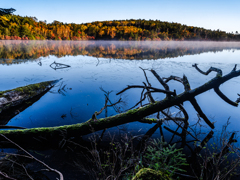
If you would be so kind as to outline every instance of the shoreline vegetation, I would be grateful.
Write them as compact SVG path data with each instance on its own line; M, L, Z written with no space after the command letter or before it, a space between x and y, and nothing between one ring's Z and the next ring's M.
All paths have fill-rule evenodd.
M40 21L35 17L24 17L17 15L8 14L0 16L0 40L110 40L147 41L169 41L173 40L178 41L188 40L209 41L240 41L240 35L237 31L234 33L226 33L225 31L217 30L211 30L200 27L188 26L183 24L171 22L165 22L158 20L151 20L139 19L104 21L97 21L89 23L80 24L70 23L65 23L54 20L51 24L44 21Z

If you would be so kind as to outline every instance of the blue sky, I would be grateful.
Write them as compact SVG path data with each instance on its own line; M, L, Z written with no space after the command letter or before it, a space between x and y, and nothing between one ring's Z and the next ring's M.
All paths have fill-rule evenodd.
M15 8L16 10L15 14L23 16L34 16L38 18L38 20L47 20L48 23L52 22L56 20L69 23L73 22L76 23L82 23L95 21L110 20L135 19L150 19L173 22L215 30L219 29L228 32L240 32L240 25L239 21L240 15L240 0L203 0L199 1L191 0L123 0L119 1L115 0L40 0L0 0L0 8Z

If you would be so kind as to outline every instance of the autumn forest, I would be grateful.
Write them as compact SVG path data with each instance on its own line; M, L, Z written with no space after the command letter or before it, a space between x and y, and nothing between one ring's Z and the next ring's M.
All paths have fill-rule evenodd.
M163 40L167 41L172 40L198 40L231 41L240 41L240 35L232 33L227 33L219 30L208 30L203 28L184 25L177 23L173 23L156 20L148 20L140 19L136 20L132 19L128 20L99 21L91 22L93 23L78 24L72 23L68 24L57 21L50 23L46 23L46 21L40 21L35 17L22 17L18 15L8 14L0 15L0 39L3 40L150 40L159 41Z

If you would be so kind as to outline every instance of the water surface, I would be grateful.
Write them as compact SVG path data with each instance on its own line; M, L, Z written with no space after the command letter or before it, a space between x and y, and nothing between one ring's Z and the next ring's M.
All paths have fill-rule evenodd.
M142 83L145 79L143 72L139 67L146 69L153 69L162 77L168 77L171 75L182 77L184 73L190 82L191 88L195 88L205 83L216 75L214 72L205 77L194 69L191 64L197 63L200 68L205 71L212 66L222 69L224 75L230 72L236 63L240 69L239 59L240 55L240 43L214 42L129 42L93 41L82 42L64 41L60 42L46 41L0 41L0 81L1 83L0 90L6 90L35 83L63 78L59 83L39 100L22 112L10 120L7 125L11 125L25 127L29 128L34 127L46 127L80 123L90 119L95 111L99 111L104 105L105 99L104 93L101 88L107 91L111 91L110 98L113 103L120 98L116 94L128 85L143 85ZM236 131L240 128L240 113L239 108L233 107L226 103L215 94L213 89L196 97L203 111L211 121L215 121L216 130L220 130L230 116L230 123L229 130ZM240 77L237 77L224 84L219 88L234 102L237 98L237 93L240 93ZM134 89L128 91L121 96L125 103L116 107L121 111L124 111L138 102L140 98L141 90ZM130 131L138 131L145 132L154 125L143 124L134 122L124 126ZM196 123L198 119L196 112L188 102L183 103L190 115L189 123L192 124ZM175 89L178 94L184 91L181 84L177 82L170 82L169 85L171 90ZM154 76L149 72L147 72L149 80L154 87L162 88ZM71 66L67 68L54 69L49 66L54 62ZM112 108L108 108L107 116L116 115L116 111ZM154 94L155 99L161 100L164 96L160 94ZM98 118L105 117L104 111ZM169 125L175 127L171 123Z

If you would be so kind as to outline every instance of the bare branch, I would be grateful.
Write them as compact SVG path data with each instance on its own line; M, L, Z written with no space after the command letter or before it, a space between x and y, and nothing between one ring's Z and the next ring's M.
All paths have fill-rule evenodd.
M149 81L145 71L147 69L144 69L140 67L139 68L143 70L144 74L144 75L149 86L151 87L151 85Z
M15 179L11 177L10 177L5 173L0 171L0 176L1 174L4 178L12 180L18 180L16 179Z
M172 80L179 81L177 82L183 83L183 79L177 76L175 76L171 75L171 76L167 78L163 77L162 79L166 82L164 83L167 83Z
M175 93L170 91L167 91L160 89L152 87L149 87L149 89L151 89L155 91L156 92L160 92L171 95L175 95ZM129 86L116 94L117 95L118 95L124 92L129 89L134 88L145 88L145 86L135 85L131 85L133 86L127 85Z
M219 87L215 87L214 90L219 97L229 104L233 106L237 106L236 107L238 106L238 102L234 102L232 101L227 97L220 91Z
M152 69L150 70L152 73L162 85L165 89L167 91L169 91L169 87L163 80L156 72L156 71Z
M232 71L236 71L237 65L236 63Z
M169 92L169 85L168 87L167 83L165 83L161 77L157 74L155 70L152 69L150 70L152 73L157 79L167 92L168 90ZM172 96L170 94L166 94L166 97L170 98L168 97Z
M228 142L224 148L223 147L222 153L225 154L229 151L229 147L231 143L236 142L238 141L234 139L233 140L235 133L231 133L233 134L231 135ZM217 156L219 156L218 154Z
M102 112L105 108L114 106L119 103L121 102L121 97L118 101L113 104L109 105L107 105L107 102L109 101L105 101L105 104L103 108L101 108L101 110L97 112L97 110L92 116L92 120L96 120L97 119L96 116L101 114Z
M169 144L171 144L173 139L174 139L175 134L174 133L170 141L169 140ZM178 126L176 130L174 131L177 132L180 127Z
M145 86L147 91L147 94L149 98L149 102L151 103L155 103L155 101L152 96L151 93L150 89L148 88L151 87L149 83L149 86L146 85L147 84L143 82L143 83Z
M163 111L161 112L170 119L172 119L174 123L175 123L179 126L191 136L198 141L200 141L197 137L193 136L189 131L186 130L188 129L186 129L180 125L180 124L175 121L173 117L171 117L166 113ZM187 121L186 123L188 123Z
M16 162L10 159L7 159L12 162L13 162L13 163L18 165L23 168L26 174L29 178L29 179L34 180L29 174L27 171L27 170L24 166L24 165ZM28 156L28 158L29 158L29 157Z
M183 76L183 83L185 91L190 91L191 89L189 82L186 76L184 74Z
M174 131L169 128L165 126L164 127L165 129L174 134L180 137L183 136L181 134L176 131Z
M207 117L203 112L197 102L195 98L192 98L190 101L194 108L198 113L200 117L202 117L205 122L213 129L214 129L214 124L211 122L210 121Z
M196 63L191 66L194 67L195 67L197 71L198 70L201 74L207 75L211 72L213 71L217 72L216 78L218 76L222 77L222 70L217 68L211 67L210 67L208 71L204 72L198 68L197 64Z
M60 177L60 180L64 180L64 178L62 174L62 173L57 170L50 167L46 164L33 156L28 152L20 146L11 140L7 138L7 137L2 134L0 134L0 136L1 136L6 139L6 140L10 142L16 146L24 152L32 159L38 162L44 166L50 171L57 173Z
M211 130L206 137L202 140L201 145L195 148L194 153L199 154L197 153L201 153L200 152L207 143L213 136L214 132Z
M188 121L189 117L187 112L184 107L180 104L178 106L177 104L178 109L184 114L184 117L185 121ZM175 107L176 107L176 106L175 106Z
M50 63L50 67L55 70L60 69L72 67L69 65L58 63L57 63L54 61L51 65Z
M240 101L240 94L238 94L239 97L236 101L236 103L239 103Z
M185 91L190 91L191 90L190 85L186 76L184 75L183 74L183 78L178 77L176 76L172 76L171 74L171 76L167 78L163 78L165 81L165 83L169 82L170 80L174 80L179 82L183 84L184 86Z

